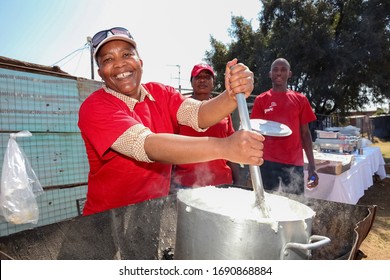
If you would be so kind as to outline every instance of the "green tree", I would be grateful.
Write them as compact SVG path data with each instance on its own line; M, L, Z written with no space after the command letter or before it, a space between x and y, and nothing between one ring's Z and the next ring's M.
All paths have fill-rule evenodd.
M322 1L318 0L288 1L280 1L263 0L261 10L259 14L259 26L257 30L253 30L251 23L240 17L232 16L232 25L229 31L232 41L229 45L224 45L211 37L211 51L206 52L206 60L211 63L218 73L224 73L224 62L235 57L249 66L255 74L255 87L254 94L258 94L270 88L271 84L268 75L270 65L276 57L285 57L291 62L293 74L290 84L291 88L304 93L308 98L316 112L322 114L329 114L336 111L342 114L351 110L358 110L370 101L379 102L390 96L390 0L351 0L347 1L337 0ZM219 74L218 86L223 87L223 78Z

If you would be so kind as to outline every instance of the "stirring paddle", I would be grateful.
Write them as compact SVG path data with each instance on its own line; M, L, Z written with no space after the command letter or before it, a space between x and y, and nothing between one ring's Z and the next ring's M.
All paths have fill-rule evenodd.
M256 200L257 204L262 212L264 217L269 217L269 212L265 202L264 189L259 166L249 165L250 172L252 184L254 190L256 195ZM245 130L252 130L249 117L249 114L245 97L244 93L238 93L236 97L238 105L238 110L242 128Z

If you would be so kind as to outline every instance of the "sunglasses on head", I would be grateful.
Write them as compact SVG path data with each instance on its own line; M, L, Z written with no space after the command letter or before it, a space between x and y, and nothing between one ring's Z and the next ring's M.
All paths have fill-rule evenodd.
M114 27L114 28L103 30L97 33L93 36L92 41L93 48L95 48L105 39L111 34L112 35L125 35L129 37L130 39L134 39L133 38L128 30L124 28L120 27Z

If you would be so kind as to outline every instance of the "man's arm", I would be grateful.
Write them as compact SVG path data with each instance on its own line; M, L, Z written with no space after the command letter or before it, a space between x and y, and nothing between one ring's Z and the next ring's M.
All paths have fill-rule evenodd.
M309 179L312 175L313 176L315 177L314 184L318 186L318 176L316 172L316 169L314 155L313 151L312 138L310 130L308 124L305 124L300 127L302 145L307 157L308 161L308 177Z

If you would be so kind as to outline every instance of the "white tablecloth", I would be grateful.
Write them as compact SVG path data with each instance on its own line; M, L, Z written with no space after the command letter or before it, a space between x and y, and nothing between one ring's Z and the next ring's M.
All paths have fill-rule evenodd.
M364 191L373 185L373 175L376 173L382 179L386 177L385 166L384 168L385 163L379 147L370 146L363 149L363 155L359 155L355 153L355 159L350 169L338 175L333 175L321 173L318 173L319 177L319 185L315 188L311 190L305 189L305 196L311 198L322 199L330 201L352 204L356 204L360 198L364 195ZM307 181L307 172L305 169L305 181Z

